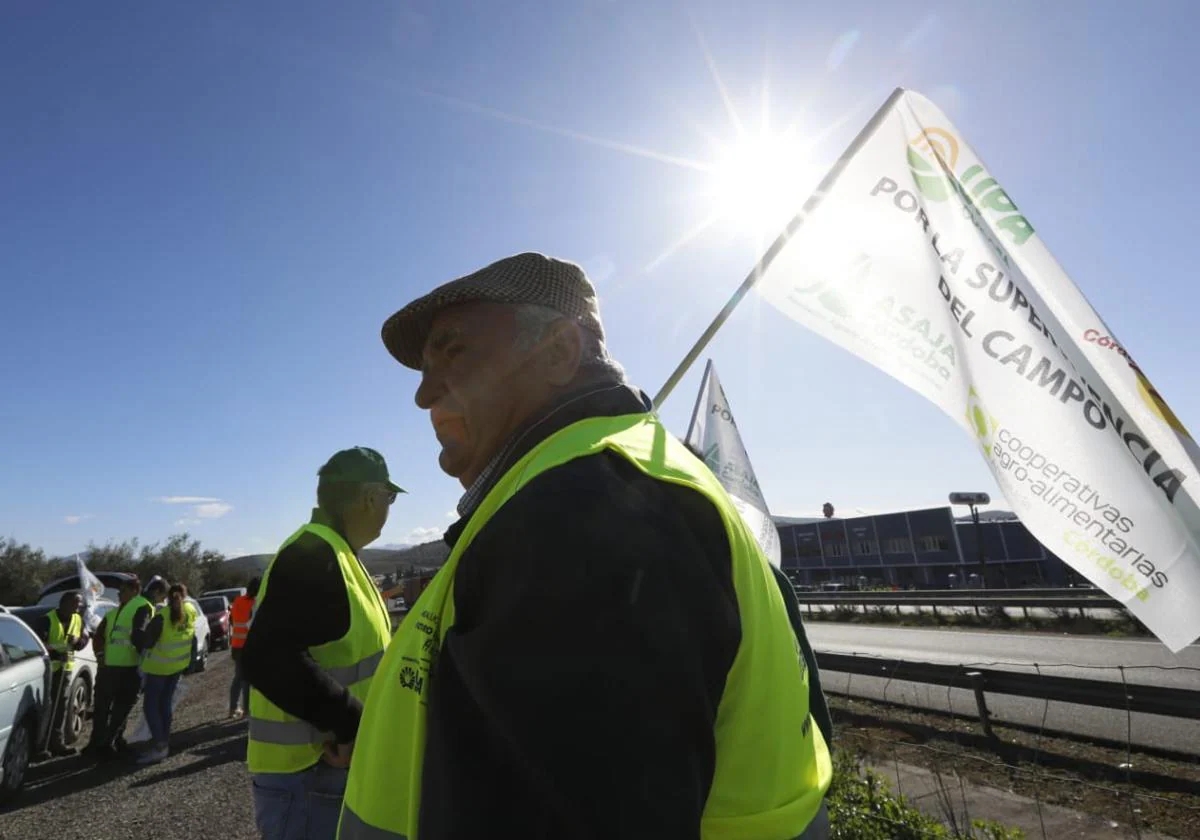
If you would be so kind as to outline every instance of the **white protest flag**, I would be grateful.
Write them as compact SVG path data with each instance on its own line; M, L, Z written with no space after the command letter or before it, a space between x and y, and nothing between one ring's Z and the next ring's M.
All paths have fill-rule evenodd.
M780 545L778 532L769 511L711 359L707 365L685 442L703 455L704 462L721 483L770 562L778 568L780 564Z
M1123 346L1052 257L1025 216L942 112L922 96L899 89L862 133L789 228L791 234L763 259L770 264L757 289L781 312L883 370L932 401L972 435L1012 508L1041 543L1126 606L1175 652L1200 636L1200 450Z
M94 608L96 601L102 597L105 590L103 583L89 570L80 555L75 555L79 580L85 607L83 621L89 632L95 631L101 620L96 614Z

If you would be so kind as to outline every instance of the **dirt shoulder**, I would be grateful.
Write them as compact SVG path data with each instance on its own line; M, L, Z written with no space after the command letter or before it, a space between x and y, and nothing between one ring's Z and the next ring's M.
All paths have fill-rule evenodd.
M942 772L953 771L972 782L1012 792L1041 802L1059 805L1180 838L1200 837L1200 762L1178 755L1126 750L1120 746L1043 735L1023 729L994 725L995 741L983 735L976 721L940 713L926 712L832 695L829 699L834 719L837 745L859 753L871 764L899 762Z

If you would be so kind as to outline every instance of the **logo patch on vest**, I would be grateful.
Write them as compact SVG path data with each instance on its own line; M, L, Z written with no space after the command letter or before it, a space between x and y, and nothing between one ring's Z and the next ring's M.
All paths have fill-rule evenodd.
M412 628L419 631L426 637L421 641L420 656L402 656L405 663L398 673L398 680L401 687L417 694L421 697L421 702L425 703L426 688L438 654L440 650L439 630L441 621L440 615L430 610L422 610L418 618L414 618Z

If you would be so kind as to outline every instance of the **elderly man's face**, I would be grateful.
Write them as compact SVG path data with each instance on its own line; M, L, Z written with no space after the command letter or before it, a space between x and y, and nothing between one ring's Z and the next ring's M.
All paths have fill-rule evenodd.
M465 489L471 485L510 435L534 412L547 395L547 384L530 363L531 352L519 352L516 346L516 319L511 307L487 303L473 303L446 309L436 317L424 349L422 378L415 397L418 406L429 411L436 437L443 448L438 460L443 471L459 480Z

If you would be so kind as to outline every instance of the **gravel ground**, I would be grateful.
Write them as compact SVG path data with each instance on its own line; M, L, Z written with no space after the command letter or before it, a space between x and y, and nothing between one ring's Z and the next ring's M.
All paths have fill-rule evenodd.
M227 652L211 655L207 672L185 678L188 693L177 706L171 742L172 755L160 764L143 768L123 759L99 765L81 757L58 758L32 767L26 788L11 807L0 812L0 840L146 840L200 840L209 836L226 840L252 840L255 836L249 778L244 765L246 723L226 721L232 664ZM140 705L131 716L131 721L140 720Z

